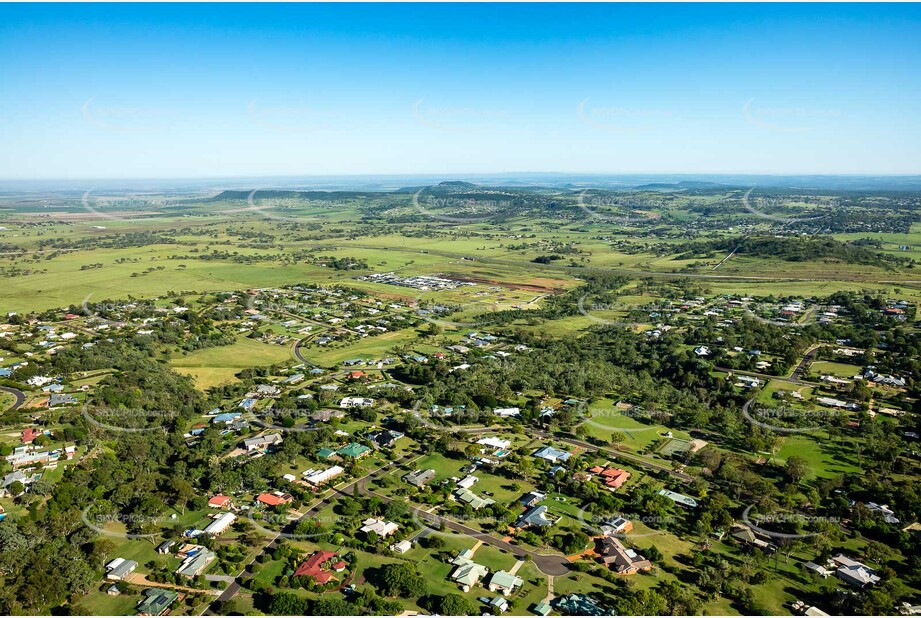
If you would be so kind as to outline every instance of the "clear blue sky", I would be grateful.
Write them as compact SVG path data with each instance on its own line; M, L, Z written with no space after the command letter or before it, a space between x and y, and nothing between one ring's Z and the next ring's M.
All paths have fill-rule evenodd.
M642 172L921 174L921 5L419 5L87 5L0 5L0 178L95 178L542 171L617 173Z

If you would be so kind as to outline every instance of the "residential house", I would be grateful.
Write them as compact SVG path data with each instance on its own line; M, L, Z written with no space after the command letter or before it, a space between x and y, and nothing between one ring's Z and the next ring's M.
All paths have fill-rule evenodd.
M291 503L294 499L292 495L281 492L276 492L272 493L262 493L257 496L256 501L267 506L272 507Z
M498 592L504 596L508 596L512 594L523 585L524 581L520 578L503 570L501 570L492 574L487 588L492 592Z
M78 403L77 399L73 396L69 394L51 394L48 401L48 407L52 408L69 405L73 405Z
M489 498L480 497L467 489L461 488L455 490L452 494L456 501L460 502L461 504L468 505L474 510L478 510L491 505L495 503L495 501Z
M633 530L633 525L631 521L625 518L617 516L618 517L613 517L600 526L602 533L606 536L613 536L624 535Z
M304 473L304 481L317 487L337 477L345 472L345 468L335 465L321 471L308 471Z
M0 497L4 496L10 493L9 487L14 483L18 482L25 486L26 486L32 482L32 476L21 470L16 470L4 476L0 482Z
M374 399L359 397L345 397L339 402L339 407L344 409L352 407L367 408L374 405Z
M506 449L510 446L511 442L507 440L502 439L495 437L484 437L477 440L477 444L499 449Z
M860 562L850 559L842 554L832 557L832 562L838 567L835 573L844 582L854 587L861 588L874 585L880 581L880 577L876 575L873 569Z
M228 425L232 423L243 414L239 412L230 412L228 413L221 413L213 416L211 422L214 424L223 424Z
M187 552L186 557L180 565L176 572L177 574L191 579L196 577L205 571L212 562L216 559L216 555L205 547L195 546L197 549Z
M592 598L587 595L579 593L574 593L553 599L551 602L555 609L564 615L571 616L608 616L613 615L611 611L602 607Z
M320 550L308 557L295 571L294 577L310 577L317 583L323 585L336 578L334 573L343 571L347 566L345 562L340 560L336 560L338 557L336 553L328 550Z
M131 573L135 570L138 565L137 561L127 560L123 558L116 558L106 565L107 573L106 578L113 581L119 581L123 580Z
M390 545L389 549L395 553L400 554L404 554L409 551L412 547L411 541L405 539L394 544Z
M212 508L230 508L232 505L231 499L229 496L218 494L209 499L208 506Z
M227 530L236 518L236 515L230 512L225 512L217 517L204 529L204 533L209 535L216 536Z
M526 494L519 500L520 504L527 508L533 507L545 499L546 495L540 492L536 491L531 491Z
M650 571L653 564L634 550L626 547L619 539L611 537L603 537L600 542L600 561L619 574L628 575L643 571Z
M417 470L407 474L402 477L404 481L414 486L419 487L423 486L435 478L436 474L435 470L431 469L424 470Z
M572 455L570 452L560 450L550 446L544 446L531 453L534 457L539 458L554 464L567 461Z
M450 575L449 578L460 586L464 592L468 592L474 586L478 584L480 580L488 575L489 571L487 567L480 565L476 563L468 557L462 554L449 562L456 567Z
M144 591L144 597L137 607L137 614L140 616L162 616L179 597L179 593L172 590L161 588L151 588Z
M367 534L373 532L383 538L389 536L398 530L399 528L398 524L380 519L370 518L363 521L363 525L359 530Z
M516 527L521 528L532 526L540 527L551 526L555 522L547 517L547 507L542 505L538 505L529 509L520 517L516 523Z
M671 500L677 504L691 508L695 508L699 505L696 500L688 496L679 493L664 489L662 489L657 493Z
M605 468L600 466L596 466L589 469L590 473L598 475L605 486L612 490L618 489L624 485L632 475L624 470L616 468Z
M244 439L244 445L247 452L250 452L258 450L266 450L274 446L281 444L283 440L281 434L274 433L252 438Z
M891 524L896 524L901 523L899 519L895 517L895 512L887 505L883 504L881 505L874 502L867 502L866 507L871 511L881 513L885 522Z
M370 447L365 446L358 443L350 443L337 451L337 455L348 458L359 459L367 455L371 451Z
M257 385L256 392L257 396L262 397L274 397L280 394L280 389L276 386L267 384Z
M392 448L397 440L403 437L405 435L400 432L392 430L378 430L368 434L368 438L376 449Z
M774 549L769 540L762 535L757 533L748 526L744 525L737 525L731 532L731 536L743 544L749 546L756 547L764 551L769 551Z

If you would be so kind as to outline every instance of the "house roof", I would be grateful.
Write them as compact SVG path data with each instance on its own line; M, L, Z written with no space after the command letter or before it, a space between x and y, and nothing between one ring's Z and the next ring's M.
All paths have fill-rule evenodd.
M148 614L154 616L159 616L178 598L179 594L173 590L158 588L151 588L144 591L145 597L137 607L138 612L142 614Z
M450 577L455 582L462 585L472 586L488 574L488 568L466 559L461 559L461 562L454 561L457 567Z
M550 446L545 446L534 451L533 456L553 462L568 460L572 454L569 452L560 450Z
M219 507L223 507L231 501L231 497L220 494L218 494L209 499L208 506Z
M495 503L493 499L481 497L475 494L468 489L460 488L454 491L455 498L461 503L470 505L475 510L491 505Z
M371 450L370 447L365 446L358 443L351 443L336 451L338 455L345 457L357 458Z
M522 579L503 570L499 570L493 574L490 580L490 585L500 587L507 589L512 589L520 586L524 583Z
M413 485L419 486L423 485L433 479L437 475L434 469L426 469L424 470L417 470L403 476L403 480Z
M321 550L316 552L306 559L297 569L294 574L296 576L305 576L314 578L319 583L325 583L333 578L333 574L322 568L324 564L337 557L335 552L325 550Z
M288 494L279 495L270 493L264 493L257 496L256 500L269 506L275 506L291 502L293 498Z
M547 506L537 505L528 510L519 518L518 523L519 527L530 525L538 526L540 527L552 525L552 521L546 517Z

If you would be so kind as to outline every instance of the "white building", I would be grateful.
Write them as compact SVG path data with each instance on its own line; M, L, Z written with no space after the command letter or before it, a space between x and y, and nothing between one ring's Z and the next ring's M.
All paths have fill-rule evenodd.
M373 532L382 537L386 537L397 531L399 527L395 522L387 522L383 520L379 520L374 518L370 518L363 521L363 526L359 529L365 533Z
M345 471L343 467L336 465L326 469L327 470L305 472L304 480L309 483L315 486L319 486L340 475Z
M477 444L495 448L504 449L509 447L511 443L510 441L501 439L496 437L486 437L478 440Z
M224 532L233 522L236 518L236 515L230 512L225 512L218 517L203 530L205 534L216 536Z
M374 404L374 400L369 398L353 397L345 397L339 402L339 407L343 409L353 407L365 408L370 407Z

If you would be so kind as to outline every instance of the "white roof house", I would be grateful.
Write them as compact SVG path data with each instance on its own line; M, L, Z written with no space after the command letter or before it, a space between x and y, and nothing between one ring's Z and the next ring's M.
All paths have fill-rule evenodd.
M233 522L236 518L236 515L230 512L224 512L204 529L204 534L214 535L218 535L224 532Z
M370 518L363 521L363 526L359 529L365 533L373 532L382 537L386 537L394 533L399 527L397 523L371 518Z
M335 465L323 470L305 474L304 480L309 483L318 486L342 474L345 470L342 466Z
M374 404L374 400L370 398L354 397L345 397L339 402L339 407L343 409L353 407L362 407L360 408L370 407Z
M495 448L499 448L504 449L509 447L511 443L510 441L501 439L496 437L486 437L478 440L477 443L478 444Z
M457 486L464 489L468 489L480 480L477 476L469 475L464 478L456 483Z

